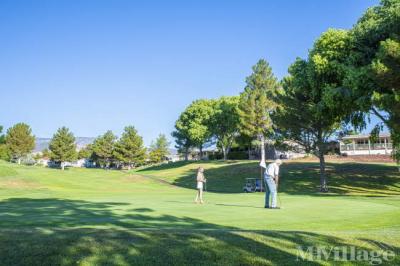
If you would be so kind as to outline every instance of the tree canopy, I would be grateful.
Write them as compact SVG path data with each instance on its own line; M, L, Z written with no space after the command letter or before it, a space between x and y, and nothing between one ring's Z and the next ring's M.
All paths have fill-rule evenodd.
M77 159L77 153L76 149L75 138L72 132L71 133L67 127L62 127L57 130L50 142L49 147L50 152L51 150L50 157L52 160L61 164L61 169L64 170L65 162L69 162L73 161Z
M169 146L170 144L164 134L160 134L154 142L150 145L150 149L149 153L150 161L154 163L159 163L163 161L165 161L166 158L169 153Z
M35 137L32 133L30 126L24 123L18 123L13 126L7 130L7 133L5 139L6 144L9 152L12 158L17 159L19 165L22 157L28 155L34 149L35 145Z
M171 133L172 137L174 137L176 145L175 144L175 148L177 148L179 153L183 153L185 157L185 161L187 161L191 147L193 147L193 145L190 141L190 139L188 135L186 135L186 132L182 130L178 130L175 124L175 128L176 130Z
M212 136L212 132L210 128L210 121L214 111L213 106L215 101L211 100L201 99L193 102L182 112L179 118L175 123L176 133L174 133L175 136L179 136L179 140L191 145L199 148L200 152L200 156L202 156L202 151L204 146L207 142L211 140Z
M310 52L307 60L298 59L289 67L289 76L284 79L283 84L284 89L278 98L279 107L274 117L280 134L284 139L293 141L304 147L306 151L311 152L318 156L320 161L321 191L327 191L327 184L325 172L325 161L324 157L329 139L335 132L341 128L342 122L353 109L351 103L338 101L337 95L342 95L348 93L348 90L342 87L342 83L345 72L342 66L348 52L349 41L348 32L341 30L335 30L331 29L321 35L314 44L313 48ZM342 96L338 99L344 99Z
M371 111L382 120L382 121L389 129L395 148L397 160L400 160L400 49L400 1L396 0L382 0L380 5L370 8L365 13L354 26L350 32L351 40L351 53L346 64L347 70L347 75L345 79L345 85L350 88L357 97L353 104L357 106L360 111L366 112Z
M261 141L261 160L265 161L265 136L271 136L273 132L273 123L271 117L272 112L276 109L277 105L275 99L277 93L279 89L279 84L276 77L274 75L271 68L266 60L262 59L257 62L257 64L252 68L253 73L246 78L246 86L244 90L240 95L239 108L241 131L248 136L258 137Z
M120 139L116 142L114 151L114 155L115 159L124 164L128 166L129 170L133 166L137 166L143 164L145 160L146 156L146 150L143 145L143 141L142 137L138 135L137 131L134 126L128 126L124 128L124 131Z
M5 142L5 136L2 132L3 130L3 126L0 125L0 144L4 144Z
M235 139L238 136L240 127L239 126L240 121L239 112L239 96L233 96L231 97L222 97L214 101L214 110L211 117L210 126L210 130L212 134L217 140L217 146L221 147L225 161L227 158L228 154Z
M100 164L101 166L105 167L109 167L112 159L115 147L115 145L117 138L113 133L111 130L108 131L102 135L96 138L91 146L91 149L93 153L93 155Z
M9 160L9 152L5 143L5 136L6 135L2 134L3 128L3 126L0 126L0 159L3 160Z

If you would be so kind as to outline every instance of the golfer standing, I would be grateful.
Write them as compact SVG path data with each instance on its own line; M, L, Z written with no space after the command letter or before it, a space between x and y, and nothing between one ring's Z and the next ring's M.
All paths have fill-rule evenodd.
M201 202L199 203L203 204L204 203L203 200L203 194L204 184L206 181L205 177L204 176L204 169L203 167L199 167L197 171L197 177L196 175L197 185L197 193L195 201L197 203Z
M277 207L277 183L279 176L279 168L282 163L283 162L279 159L278 159L271 163L267 166L265 166L265 162L261 162L260 165L261 167L266 168L265 171L264 177L266 194L265 195L265 208L279 209L279 207Z

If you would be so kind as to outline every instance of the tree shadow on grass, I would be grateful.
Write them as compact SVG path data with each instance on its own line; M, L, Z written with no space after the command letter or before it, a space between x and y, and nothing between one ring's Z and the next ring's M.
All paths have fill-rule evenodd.
M41 199L19 198L12 198L4 201L0 201L0 228L4 227L8 228L32 226L45 227L56 227L60 228L67 227L94 226L115 226L127 228L176 228L176 227L192 229L206 228L219 229L227 228L199 221L189 217L177 217L170 215L152 215L153 210L149 208L123 209L119 211L118 207L129 206L129 203L111 202L92 202L80 200L71 200L52 198Z
M375 197L388 196L400 196L400 191L399 187L400 181L400 177L397 172L396 167L387 165L379 164L340 163L328 163L326 169L329 189L329 193L315 193L315 195L329 196L344 195L375 196ZM319 189L319 167L318 163L297 163L289 165L282 170L282 181L280 191L290 194L308 194L304 192L311 192Z
M338 163L327 163L327 169L328 185L330 188L330 193L318 193L319 187L319 164L315 162L286 162L281 167L279 190L281 192L293 195L303 195L326 196L345 195L350 194L364 196L383 196L400 195L400 177L398 173L397 167L388 165L380 164ZM205 175L207 179L207 190L211 192L222 193L242 193L246 178L260 178L260 170L258 163L252 162L245 163L241 162L208 169L206 164L201 164L206 166ZM195 189L195 169L188 169L183 175L175 180L172 184L182 187Z
M131 209L128 213L119 213L112 210L116 207L123 207L127 203L94 202L60 199L40 199L14 198L0 202L0 265L176 265L310 265L320 265L320 262L307 259L298 261L297 246L306 247L318 245L342 246L348 244L346 239L316 233L293 231L245 231L234 228L213 224L197 219L167 215L152 216L153 210L148 208Z

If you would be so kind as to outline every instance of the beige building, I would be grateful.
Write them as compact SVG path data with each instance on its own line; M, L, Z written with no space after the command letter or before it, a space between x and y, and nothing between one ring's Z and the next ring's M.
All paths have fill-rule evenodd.
M351 155L390 155L393 150L390 134L380 134L376 142L372 142L370 139L370 135L351 135L343 137L340 141L340 153L344 155L344 154Z

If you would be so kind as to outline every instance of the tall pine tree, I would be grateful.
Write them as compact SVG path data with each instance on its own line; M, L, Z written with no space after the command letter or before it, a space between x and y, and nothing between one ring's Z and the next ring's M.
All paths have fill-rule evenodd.
M62 171L65 167L65 162L74 161L77 157L77 153L76 149L75 138L72 132L70 132L68 128L64 127L58 129L54 135L49 145L50 152L50 158L54 161L60 163Z
M272 112L276 109L277 104L274 100L279 88L279 84L273 73L271 68L266 60L261 59L253 68L253 73L246 78L246 86L244 92L240 94L239 110L241 126L241 131L248 136L256 137L260 140L261 160L265 162L265 138L273 134L273 125L271 117Z
M94 154L93 154L96 159L100 164L103 167L109 167L110 164L113 157L113 154L117 137L114 135L112 131L107 131L106 133L96 138L91 147Z
M124 128L124 132L120 138L115 145L114 155L117 160L128 166L128 169L130 169L143 163L146 157L146 150L144 146L142 137L138 135L137 130L132 126L128 126Z
M165 160L168 154L169 154L169 150L168 149L170 144L164 134L160 134L156 140L152 143L150 147L150 151L149 155L150 159L153 163L159 163Z

